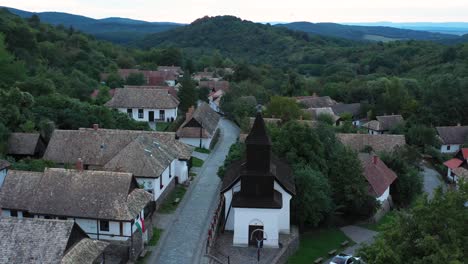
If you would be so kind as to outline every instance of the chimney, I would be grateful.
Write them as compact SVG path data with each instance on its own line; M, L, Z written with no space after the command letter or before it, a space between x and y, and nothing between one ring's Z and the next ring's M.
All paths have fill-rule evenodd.
M380 158L376 155L373 155L373 164L377 164L379 159Z
M98 130L99 128L99 124L93 124L93 128L94 130Z
M300 114L299 120L303 120L303 116L301 115Z
M78 158L77 162L76 163L76 170L83 171L84 169L84 167L83 162L81 158Z

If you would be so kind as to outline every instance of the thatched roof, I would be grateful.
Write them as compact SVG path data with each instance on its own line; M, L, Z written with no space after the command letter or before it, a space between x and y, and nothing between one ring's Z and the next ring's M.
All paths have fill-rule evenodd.
M399 147L403 147L406 143L404 135L394 135L384 134L380 135L360 134L345 134L339 133L335 136L345 145L358 152L363 151L367 146L371 147L373 151L377 152L388 151L392 151Z
M8 140L8 147L7 154L14 155L31 155L31 156L35 155L37 147L39 143L40 139L40 133L12 133Z
M200 125L202 128L202 137L205 138L212 137L214 134L220 120L220 116L207 104L203 101L193 113L188 116L177 132L177 136L181 138L200 138Z
M6 217L8 218L0 218L0 263L46 263L50 264L71 263L92 263L102 254L108 243L101 241L94 241L88 238L84 233L73 221L69 221L38 219L24 218L22 219Z
M174 109L178 107L179 101L173 96L165 89L156 89L134 88L119 88L115 90L114 95L111 100L106 103L105 105L112 108L135 108L158 109Z
M147 131L115 130L104 129L82 129L78 130L55 130L45 153L44 158L58 163L73 164L80 158L82 159L84 164L89 165L99 166L111 171L123 171L131 173L137 177L141 176L146 177L158 177L169 165L172 160L177 159L181 159L186 160L190 159L193 148L175 139L175 133ZM148 151L144 150L151 150L151 158L148 157ZM160 147L155 149L156 144Z
M0 189L0 207L26 210L34 214L75 217L124 221L131 221L142 210L151 199L152 195L139 188L135 180L130 173L125 173L102 171L84 171L50 168L41 173L34 173L18 171L11 171L4 180L9 183ZM26 184L28 177L32 183ZM20 177L23 181L14 181Z
M444 127L436 127L437 133L438 131L439 136L444 144L464 144L468 139L468 126L446 126Z

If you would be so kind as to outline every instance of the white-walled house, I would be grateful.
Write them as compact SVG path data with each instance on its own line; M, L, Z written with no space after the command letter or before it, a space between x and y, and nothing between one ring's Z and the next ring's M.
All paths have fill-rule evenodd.
M386 166L386 165L377 155L373 155L365 153L360 153L359 157L363 170L363 174L367 181L369 185L369 189L370 195L374 196L382 205L388 202L390 197L390 188L392 184L397 178L396 173Z
M447 168L447 177L451 182L456 183L462 178L468 179L468 148L462 148L456 153L455 157L445 162L444 163L444 164Z
M218 129L220 117L207 103L203 102L198 106L196 110L193 110L193 108L189 109L186 115L186 119L182 125L179 128L176 133L177 136L180 141L189 145L209 149L212 147L212 140L216 137L217 133L219 133Z
M258 114L252 129L246 140L246 160L234 161L227 169L222 184L221 193L225 198L224 219L224 229L234 231L233 245L237 246L246 247L250 245L257 246L257 241L263 240L263 247L279 248L279 234L290 234L290 202L295 192L295 186L292 171L289 166L273 156L271 152L271 142L266 132L265 124L260 114Z
M384 134L395 128L400 124L404 122L403 116L399 115L386 115L384 116L377 116L376 119L378 120L372 120L367 123L366 123L361 126L368 129L368 133L372 135Z
M138 230L136 225L141 217L144 216L144 210L153 197L147 192L139 188L135 178L129 173L50 168L42 172L34 172L10 170L3 184L0 188L0 204L2 208L2 216L8 216L22 218L56 219L65 220L73 220L90 237L94 239L128 241ZM147 231L142 237L147 240Z
M78 263L85 264L104 263L106 258L104 250L108 247L109 243L90 239L80 227L72 221L52 220L25 218L20 219L15 217L5 217L0 219L0 248L1 252L0 259L0 263L52 263L71 264Z
M464 126L458 125L459 126L454 126L436 127L437 132L440 140L442 144L441 143L440 152L443 153L457 153L460 149L460 147L468 141L468 126Z
M167 89L130 88L117 88L112 99L105 104L108 107L116 109L121 112L129 115L129 117L137 121L154 122L172 122L177 118L177 114L179 102Z
M84 169L125 172L132 173L135 177L139 185L152 194L157 207L160 202L160 197L164 197L177 183L182 183L188 180L188 164L193 148L175 139L175 133L169 133L149 131L138 131L103 129L96 127L92 129L68 130L55 130L48 145L44 158L53 161L58 164L74 164L80 161Z

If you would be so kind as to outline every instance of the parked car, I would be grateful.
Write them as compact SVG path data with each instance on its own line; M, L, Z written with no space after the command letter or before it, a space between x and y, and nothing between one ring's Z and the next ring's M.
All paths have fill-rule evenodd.
M358 257L354 257L351 255L349 255L341 253L341 254L336 255L330 262L329 264L365 264L365 262L360 259L362 258Z

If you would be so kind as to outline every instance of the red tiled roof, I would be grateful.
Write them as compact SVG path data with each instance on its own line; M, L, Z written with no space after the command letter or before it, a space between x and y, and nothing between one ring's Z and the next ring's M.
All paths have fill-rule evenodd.
M463 162L462 160L456 158L452 158L454 159L451 159L443 163L445 166L451 169L454 169L459 167Z
M462 154L465 159L468 159L468 148L462 148L461 150Z
M394 171L393 171L385 165L385 163L376 156L371 155L367 154L359 154L359 158L361 162L363 169L363 173L368 182L370 186L369 190L372 195L379 197L384 194L384 193L397 178L397 176Z

